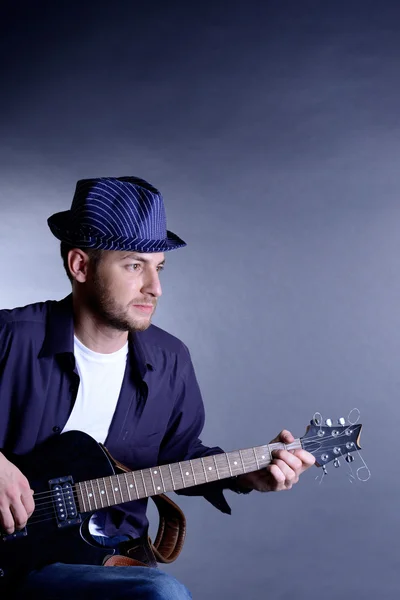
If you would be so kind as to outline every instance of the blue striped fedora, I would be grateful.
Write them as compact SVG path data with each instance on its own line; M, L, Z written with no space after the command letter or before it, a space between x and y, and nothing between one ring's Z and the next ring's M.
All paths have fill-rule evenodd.
M48 218L48 224L52 232L58 239L75 247L144 252L163 252L173 250L186 245L184 241L166 228L166 218L163 198L160 192L147 182L137 177L103 177L99 178L78 180L70 210L57 213Z

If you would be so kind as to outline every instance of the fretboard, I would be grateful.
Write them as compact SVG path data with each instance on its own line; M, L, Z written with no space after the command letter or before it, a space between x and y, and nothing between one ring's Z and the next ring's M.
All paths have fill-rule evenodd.
M85 512L93 511L106 507L181 489L240 475L261 469L269 464L274 450L285 448L291 450L301 447L301 442L298 438L291 444L274 443L266 445L179 462L80 482L75 485L80 511Z

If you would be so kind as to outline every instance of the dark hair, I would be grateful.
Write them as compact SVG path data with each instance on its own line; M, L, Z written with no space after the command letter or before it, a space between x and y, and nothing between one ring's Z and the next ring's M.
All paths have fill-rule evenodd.
M65 242L61 241L60 248L60 253L63 261L63 265L67 275L72 284L73 278L71 275L68 265L68 255L69 251L77 247L69 245ZM78 248L87 254L94 269L96 269L101 260L102 254L102 250L95 249L91 248Z

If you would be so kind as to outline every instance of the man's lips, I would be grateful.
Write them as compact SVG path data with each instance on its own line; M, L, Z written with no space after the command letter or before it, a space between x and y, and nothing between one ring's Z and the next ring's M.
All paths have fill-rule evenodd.
M133 304L134 308L144 313L149 314L154 310L154 306L153 305L145 304Z

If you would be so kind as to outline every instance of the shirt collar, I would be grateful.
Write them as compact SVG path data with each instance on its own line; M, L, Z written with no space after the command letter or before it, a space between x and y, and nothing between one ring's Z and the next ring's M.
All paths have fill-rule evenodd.
M39 353L39 358L74 352L74 333L73 314L72 293L60 301L50 303L49 312L47 317L45 337L42 347ZM129 355L139 370L142 379L148 370L155 370L155 361L151 354L151 349L146 345L144 340L140 337L140 333L133 332L128 335L129 351Z
M46 357L50 357L55 355L69 352L73 353L73 338L74 334L72 304L72 294L60 301L50 303L46 323L46 328L44 341L39 354L39 358Z
M146 344L138 332L131 332L128 337L129 349L129 353L139 370L141 378L143 379L148 370L156 371L155 362L151 354L150 349Z

